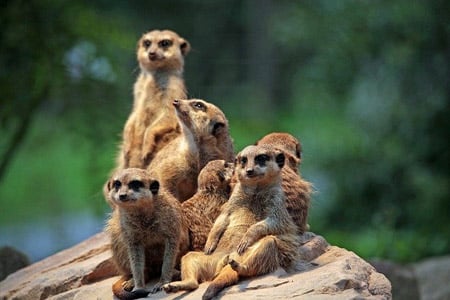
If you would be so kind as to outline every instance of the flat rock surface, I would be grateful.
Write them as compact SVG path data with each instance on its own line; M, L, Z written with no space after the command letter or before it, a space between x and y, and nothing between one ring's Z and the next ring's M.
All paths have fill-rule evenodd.
M391 285L384 275L378 272L368 263L352 252L338 247L328 245L325 239L312 233L306 233L303 237L304 243L299 250L304 260L298 264L299 271L289 275L281 268L272 273L262 276L242 280L237 284L225 289L217 296L221 299L286 299L290 298L309 299L391 299ZM71 248L58 253L12 274L0 283L0 299L113 299L111 286L118 278L111 261L108 240L104 233L100 233ZM190 292L180 292L173 294L162 292L150 295L147 299L200 299L209 284L205 282L197 290ZM150 288L156 281L156 279L148 284Z

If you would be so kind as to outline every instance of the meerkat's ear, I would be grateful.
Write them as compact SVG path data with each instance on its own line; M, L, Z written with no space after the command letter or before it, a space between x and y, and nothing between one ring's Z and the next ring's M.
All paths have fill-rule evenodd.
M153 195L156 195L158 193L160 186L159 182L157 180L153 180L150 182L150 186L149 188Z
M297 158L301 160L302 156L302 148L300 143L296 144L296 154Z
M280 169L284 166L285 162L285 155L281 152L277 154L276 153L275 160L275 161L278 165Z
M180 49L183 56L186 56L189 52L191 48L190 43L186 40L182 38L181 37L179 41L180 43Z
M225 123L218 121L214 123L212 131L212 135L217 137L217 135L221 132L224 127L225 129Z
M287 158L288 162L292 167L297 168L299 163L300 163L300 159L299 159L296 154L296 156L290 155L290 153L286 153Z
M107 193L108 192L112 189L112 179L110 179L105 183L104 188L104 189Z

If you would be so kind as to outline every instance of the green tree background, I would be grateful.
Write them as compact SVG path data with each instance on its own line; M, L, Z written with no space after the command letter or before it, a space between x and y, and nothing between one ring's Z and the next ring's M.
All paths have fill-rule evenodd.
M139 71L135 56L136 43L141 34L151 29L172 29L190 41L193 49L186 59L185 77L190 97L203 98L220 106L228 117L237 152L271 131L287 131L299 138L304 146L303 176L315 184L310 220L311 230L324 236L329 242L349 249L366 258L381 257L403 262L415 261L424 257L450 253L449 148L450 44L450 2L442 0L422 1L399 0L383 1L322 1L254 0L110 1L4 0L0 12L0 197L0 243L10 243L37 259L66 247L100 230L109 209L102 197L101 187L113 167L121 132L132 105L132 85ZM95 224L86 227L86 214ZM43 234L38 228L45 225L50 228ZM47 252L33 253L36 248L45 248Z

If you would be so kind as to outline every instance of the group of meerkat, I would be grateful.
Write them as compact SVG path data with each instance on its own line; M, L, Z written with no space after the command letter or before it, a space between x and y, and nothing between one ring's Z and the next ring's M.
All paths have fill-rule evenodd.
M289 271L294 269L299 257L300 236L308 229L307 219L312 187L300 176L301 146L298 140L288 133L270 133L235 155L227 117L216 105L200 99L188 99L183 79L184 59L190 49L190 43L171 30L154 30L144 34L138 42L136 55L141 70L134 86L134 103L132 111L124 127L121 145L113 174L103 187L104 195L112 210L105 229L110 238L113 261L122 277L112 285L113 294L120 299L136 299L161 290L168 292L196 289L201 282L211 281L202 299L212 299L225 287L236 283L240 278L261 275L282 267ZM160 279L152 289L146 289L146 282L157 275Z

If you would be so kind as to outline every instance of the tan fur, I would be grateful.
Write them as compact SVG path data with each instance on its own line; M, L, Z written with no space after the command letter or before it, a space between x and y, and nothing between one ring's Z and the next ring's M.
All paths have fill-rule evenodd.
M234 150L233 142L229 132L229 128L228 121L226 121L223 127L220 127L214 130L214 134L199 137L200 150L199 148L199 166L201 170L209 161L216 160L220 159L229 162L233 162L235 157Z
M188 249L188 231L181 214L181 208L179 202L161 188L158 181L152 178L144 169L130 168L115 173L107 184L108 200L113 203L115 208L112 213L105 230L110 236L111 242L112 258L118 270L123 276L113 287L114 294L121 299L131 299L141 296L147 279L160 273L160 280L150 292L158 291L163 284L171 281L174 268L180 258Z
M299 141L293 136L287 133L270 133L258 141L257 141L256 145L269 145L282 150L286 157L287 163L282 169L281 173L282 181L282 187L286 197L286 207L294 222L298 228L298 232L301 234L308 230L309 226L307 223L308 213L312 190L312 184L303 179L298 169L301 162L302 147Z
M228 122L223 112L216 106L203 100L197 99L191 99L189 100L174 100L173 103L182 133L175 139L158 152L148 168L148 169L181 203L193 196L197 189L197 177L201 168L200 161L200 152L207 152L217 146L204 141L216 140L216 136L229 136Z
M227 202L230 195L230 188L229 184L233 171L233 165L223 160L212 160L200 172L198 179L198 189L195 195L186 201L182 203L182 212L189 229L190 243L190 250L199 251L203 250L205 244L209 233L216 219L219 215L223 204Z
M256 276L273 271L279 266L291 270L298 259L299 237L296 233L296 228L284 205L284 196L281 186L280 171L284 163L284 154L280 151L267 146L248 146L236 158L235 172L238 176L238 181L229 200L224 206L223 211L216 220L207 240L204 252L189 252L182 258L181 267L181 274L182 280L163 285L165 292L174 292L180 290L192 290L198 287L199 282L213 280L204 294L202 299L211 299L225 287L237 282L240 276Z
M174 32L169 30L154 30L144 34L137 43L137 58L141 71L134 85L134 102L133 109L125 125L123 133L123 141L117 164L117 170L132 167L145 169L153 158L156 153L172 140L179 135L180 131L172 104L173 99L183 99L187 98L183 77L184 57L190 50L190 44Z

